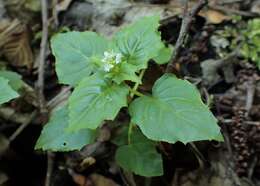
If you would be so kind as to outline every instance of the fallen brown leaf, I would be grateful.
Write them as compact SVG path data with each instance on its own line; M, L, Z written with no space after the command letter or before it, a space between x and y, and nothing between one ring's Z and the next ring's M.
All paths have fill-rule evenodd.
M79 174L73 171L74 170L69 170L69 172L73 179L75 183L79 186L119 186L118 184L113 181L113 180L96 173L92 174L89 176L85 176L81 174Z
M96 163L96 159L92 157L88 157L84 159L80 164L80 169L83 170L84 170L89 167Z
M231 18L218 11L214 10L210 10L210 9L206 11L202 11L198 14L201 16L205 18L206 19L208 23L215 24L219 24L223 22L223 21L230 20Z
M0 21L0 47L2 51L2 53L13 66L20 67L26 67L29 69L33 68L32 67L33 61L33 55L29 42L29 36L28 31L25 25L18 20L16 19L12 21L6 20L4 20Z

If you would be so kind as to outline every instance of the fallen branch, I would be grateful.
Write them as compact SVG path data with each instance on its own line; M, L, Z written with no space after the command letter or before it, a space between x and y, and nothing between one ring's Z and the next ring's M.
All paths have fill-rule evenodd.
M167 66L166 71L167 73L171 73L174 66L174 64L178 58L180 54L181 49L184 43L185 36L186 36L188 32L194 16L207 4L207 0L199 0L199 2L192 8L190 12L188 10L188 0L186 0L183 9L183 18L181 27L179 35L176 43L174 49L174 51L171 57L170 61Z
M38 68L38 80L37 85L39 104L41 114L46 112L45 100L44 93L44 77L46 52L48 41L48 9L47 0L41 0L42 24L42 37L40 47L40 56Z
M44 90L44 80L45 68L46 52L48 41L48 1L46 0L41 0L41 4L42 24L42 36L40 50L40 59L38 69L38 95L39 103L40 113L43 114L47 113L47 109L45 101ZM47 168L45 182L45 186L50 186L51 184L51 178L53 167L54 158L55 154L48 151L47 156Z

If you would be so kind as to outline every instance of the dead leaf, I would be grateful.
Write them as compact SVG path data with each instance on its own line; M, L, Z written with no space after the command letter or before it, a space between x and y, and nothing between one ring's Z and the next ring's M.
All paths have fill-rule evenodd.
M6 20L2 20L0 23L0 47L2 51L1 55L4 55L13 66L22 67L26 67L29 69L33 68L32 67L33 61L33 55L29 42L29 36L28 31L25 25L18 20L16 19L12 21Z
M79 186L119 186L118 184L113 181L113 180L96 173L92 174L89 176L87 176L87 177L81 174L79 174L75 172L71 169L69 169L69 173L72 177L74 182Z
M73 179L75 183L79 186L92 186L91 182L90 184L89 181L85 178L87 177L83 177L85 176L79 174L75 174L74 176L73 174Z
M206 19L208 23L215 24L219 24L223 22L223 21L230 20L231 18L218 11L214 10L210 10L210 9L206 11L202 11L198 14L201 16L205 18Z
M96 163L96 159L92 157L88 157L84 159L80 164L80 170L82 171L86 169Z

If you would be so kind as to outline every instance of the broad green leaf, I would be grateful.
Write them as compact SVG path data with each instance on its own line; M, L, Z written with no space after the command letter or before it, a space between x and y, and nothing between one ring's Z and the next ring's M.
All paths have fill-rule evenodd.
M118 85L105 80L102 74L95 74L91 76L84 78L75 89L69 99L69 115L70 119L69 126L68 130L75 131L83 128L96 129L100 125L101 125L103 120L113 120L121 108L127 105L127 96L129 89L125 84Z
M65 130L68 126L68 111L67 107L63 107L53 112L49 122L45 125L38 140L36 144L35 149L49 150L54 151L67 151L78 150L82 148L84 146L93 142L97 133L93 130L87 129L83 129L76 132L68 132Z
M113 39L114 45L115 50L120 51L127 59L128 63L135 65L138 71L139 70L147 67L148 60L153 58L157 56L159 52L165 45L162 43L160 34L158 30L160 17L158 16L152 16L150 17L145 17L131 25L123 28L122 30L115 34Z
M0 104L2 104L11 100L12 99L13 99L19 96L11 87L8 83L8 80L6 78L0 77Z
M159 64L163 64L168 63L171 57L173 50L173 48L171 47L163 47L160 51L157 56L153 58L156 63Z
M163 169L162 158L160 154L156 151L156 149L155 145L151 142L142 142L140 143L136 143L128 145L125 145L121 146L117 149L115 158L117 163L123 168L129 171L133 172L138 175L149 177L155 176L159 176L163 175Z
M220 131L215 118L206 105L203 104L200 95L195 86L188 82L189 81L179 79L172 75L166 74L157 80L153 88L153 96L145 96L135 99L130 106L130 114L132 118L132 122L137 124L145 135L149 138L156 141L163 141L173 143L180 141L184 143L201 140L207 140L216 139Z
M53 37L51 41L51 45L53 53L56 58L56 71L60 82L65 84L69 84L74 86L78 84L80 80L89 75L95 70L96 66L92 59L93 57L102 56L104 52L108 48L108 44L107 40L97 34L93 32L71 32L58 34Z
M116 137L111 141L119 146L116 153L116 160L119 165L123 168L136 174L143 176L159 176L163 174L162 159L160 154L156 151L156 147L155 143L146 138L141 132L138 127L133 127L131 135L131 144L127 146L128 142L128 125L124 125L117 133Z
M215 140L220 142L224 142L224 138L221 132L219 132L217 136L214 137L216 138L212 138Z
M24 82L20 79L22 78L21 75L18 74L18 73L10 71L2 70L0 72L0 77L3 77L9 80L9 83L12 88L17 91L22 87L23 83Z

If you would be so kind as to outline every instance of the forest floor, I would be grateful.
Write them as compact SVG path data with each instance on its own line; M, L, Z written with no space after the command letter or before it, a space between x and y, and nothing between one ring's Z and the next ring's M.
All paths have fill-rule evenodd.
M105 140L85 147L80 151L61 153L48 153L34 150L35 144L40 134L42 127L48 119L48 112L69 96L71 88L59 84L55 72L55 60L51 53L49 45L49 40L55 33L70 30L92 30L109 37L122 26L135 21L144 16L157 14L161 14L161 24L160 29L163 40L170 46L174 47L178 38L182 22L184 1L178 0L138 0L134 1L120 0L60 0L46 1L48 6L46 11L42 8L40 0L0 0L0 70L6 69L18 73L22 81L21 98L0 106L0 186L16 186L20 185L33 186L77 186L115 186L120 185L145 186L260 186L260 42L255 48L256 52L252 55L241 55L240 51L250 34L249 22L260 17L260 0L210 0L196 16L192 17L192 21L184 38L184 43L180 47L180 52L174 63L174 72L177 76L188 80L197 86L205 103L210 105L211 110L217 118L225 140L223 143L206 141L196 142L195 147L177 142L176 144L161 143L160 149L164 163L164 175L160 177L146 178L138 176L126 175L118 168L113 159L115 148L110 139L112 133L109 126L104 126ZM141 86L141 90L150 89L153 83L166 69L166 65L159 67L152 62L144 76L146 82L145 86ZM40 71L39 64L42 59L45 63L44 74L45 86L43 87L48 111L40 109L37 83ZM42 17L46 15L48 20L47 31L42 27ZM46 52L42 54L43 47L41 43L43 37L47 37ZM196 6L199 1L189 1L189 10ZM49 175L50 185L46 184L46 174ZM260 33L260 24L256 27Z

